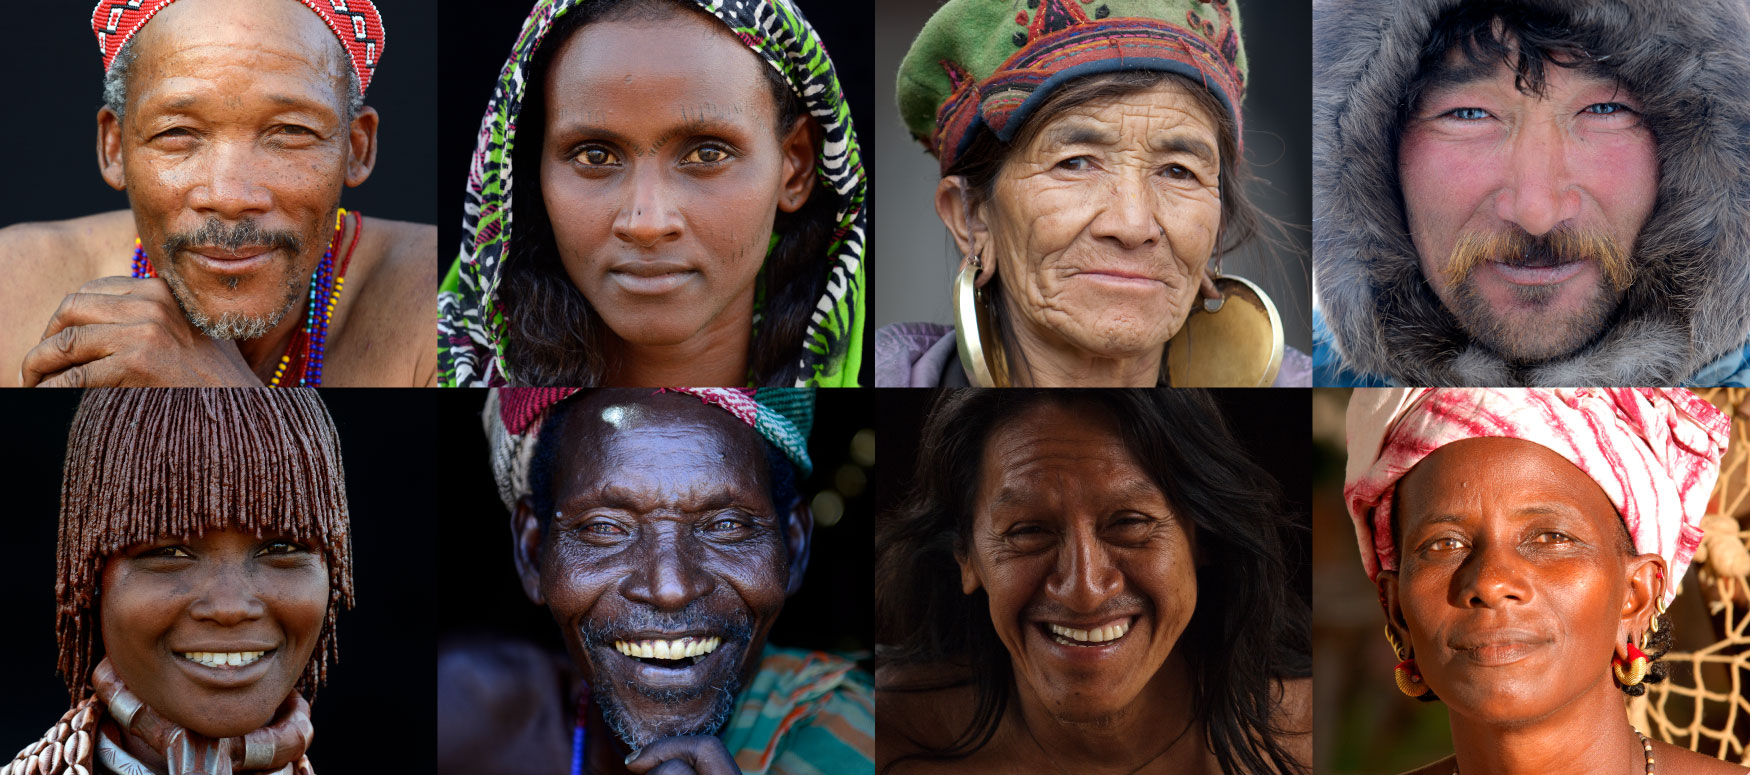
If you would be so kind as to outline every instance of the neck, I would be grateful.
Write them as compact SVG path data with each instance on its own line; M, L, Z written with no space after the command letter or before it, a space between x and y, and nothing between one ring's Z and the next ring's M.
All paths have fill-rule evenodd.
M716 386L741 387L748 383L748 357L752 328L753 299L751 287L744 298L733 302L696 334L679 343L654 345L629 342L620 337L616 344L616 366L607 377L606 386L631 387L695 387Z
M305 275L302 291L281 321L261 338L234 341L240 355L263 385L269 383L283 356L287 355L293 339L304 327L307 315L309 286L312 281L310 275ZM350 213L342 222L342 233L331 242L337 274L343 258L342 252L352 239L357 223ZM288 373L282 380L296 381L297 375Z
M1192 684L1189 668L1179 650L1172 653L1140 695L1124 709L1102 718L1067 720L1056 716L1028 686L1018 682L1017 701L1009 716L1019 736L1031 736L1037 747L1018 737L1013 750L1044 754L1047 761L1029 769L1036 772L1127 773L1142 771L1186 773L1203 772L1206 750L1202 723L1194 718L1191 695L1184 689Z
M1465 775L1551 775L1615 773L1638 775L1644 772L1645 755L1640 740L1628 722L1621 694L1605 673L1600 684L1563 708L1531 722L1501 722L1477 719L1452 708L1450 720L1458 770Z
M1008 359L1014 386L1051 388L1062 387L1156 387L1159 383L1164 346L1154 346L1133 354L1110 356L1091 353L1066 340L1054 331L1039 326L1010 305L1008 319L1017 323L1012 326L1014 344L1024 357Z

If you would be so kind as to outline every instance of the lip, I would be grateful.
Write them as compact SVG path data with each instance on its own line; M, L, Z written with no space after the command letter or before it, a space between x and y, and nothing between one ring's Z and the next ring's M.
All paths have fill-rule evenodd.
M1543 634L1521 629L1499 629L1461 634L1451 639L1448 644L1463 660L1479 666L1494 667L1509 665L1527 658L1552 643L1553 639Z
M1498 262L1488 262L1486 266L1498 277L1505 282L1515 285L1528 286L1538 286L1557 285L1571 280L1583 271L1592 262L1580 260L1551 266L1535 267L1513 266Z
M613 665L638 683L653 689L685 689L697 687L714 678L724 654L731 650L731 643L726 639L718 647L698 662L687 667L669 668L649 664L620 653L610 643L595 646L602 660ZM668 640L686 636L680 635L664 635Z
M633 261L610 266L607 275L625 291L637 295L662 295L678 289L699 275L698 271L685 263L669 261Z
M253 684L267 675L272 665L276 664L280 655L280 649L271 648L235 648L218 649L200 648L180 650L181 653L204 651L267 651L261 657L250 664L236 667L209 667L184 658L177 652L171 652L171 659L184 674L197 684L216 689L237 689Z
M1027 622L1029 637L1037 640L1048 654L1073 664L1087 664L1115 658L1132 640L1142 622L1141 614L1132 614L1124 616L1077 620L1031 620ZM1091 629L1122 624L1129 622L1129 629L1125 634L1113 640L1098 644L1081 644L1071 645L1059 642L1049 631L1048 625L1054 624L1075 629Z
M1152 276L1138 272L1119 269L1102 268L1100 269L1086 269L1075 272L1069 277L1088 280L1121 287L1142 288L1154 288L1164 285L1164 282Z
M269 246L245 246L234 251L215 247L199 247L186 249L182 252L197 268L206 273L220 275L243 275L257 271L269 264L280 251Z

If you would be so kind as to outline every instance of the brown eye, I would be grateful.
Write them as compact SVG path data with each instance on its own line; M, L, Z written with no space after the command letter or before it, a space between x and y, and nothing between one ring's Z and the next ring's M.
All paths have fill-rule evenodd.
M697 164L715 164L730 158L725 150L717 146L706 145L695 149L683 158L683 162Z
M619 158L606 148L592 147L583 150L578 156L578 160L586 166L605 166L619 163Z

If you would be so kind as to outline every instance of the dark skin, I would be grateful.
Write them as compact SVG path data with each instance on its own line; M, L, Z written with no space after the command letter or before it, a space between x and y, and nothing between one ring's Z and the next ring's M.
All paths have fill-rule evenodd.
M212 738L239 737L266 725L294 689L314 651L324 623L329 592L327 568L321 552L287 535L258 536L234 528L133 546L106 561L100 582L100 625L104 652L124 684L142 701L166 719L186 729ZM189 654L266 652L248 665L215 667L198 663ZM123 740L131 755L162 770L163 756L131 734Z
M137 56L129 77L125 119L105 107L98 112L98 160L104 181L129 195L132 210L55 223L22 225L0 232L0 256L25 280L3 294L8 333L0 337L0 358L10 353L20 370L0 379L25 386L172 385L248 386L266 383L302 325L310 276L334 237L334 213L344 188L363 184L375 165L378 115L368 106L346 121L347 61L332 32L306 6L290 0L251 4L183 0L160 11L133 39ZM324 384L435 385L435 308L434 229L373 218L358 241L329 330ZM246 223L299 240L299 251L264 239L229 248L204 239L167 255L162 246L170 235L190 236L209 223L231 231ZM190 322L195 317L261 320L267 332L241 339L213 338ZM131 246L137 234L162 279L131 279ZM336 258L351 244L354 229L348 222Z
M757 277L765 258L776 213L800 210L814 187L817 126L805 116L779 132L776 105L761 69L768 67L722 24L694 13L677 12L662 20L634 18L593 23L568 39L550 65L544 94L547 113L541 168L541 190L567 274L615 334L620 371L608 375L609 385L745 385Z
M674 702L658 701L626 687L626 683L681 689L724 685L735 675L745 687L757 672L760 652L785 599L800 587L813 518L799 500L782 510L772 504L761 436L733 416L692 396L630 391L599 391L582 397L557 431L563 434L555 463L554 498L557 512L548 519L534 513L525 498L512 517L518 571L530 600L550 608L571 657L599 697L611 691L648 742L634 753L604 723L599 700L590 707L588 766L591 772L719 775L740 772L720 738L705 732L715 694ZM728 638L702 661L682 669L656 668L617 651L612 643L723 635L708 627L669 631L623 623L639 617L679 616L684 611L725 618L745 617L752 634L745 642ZM608 643L586 646L581 632L587 629L609 632Z
M1623 697L1610 672L1611 655L1626 657L1628 641L1646 632L1669 571L1659 554L1634 555L1612 503L1593 479L1557 453L1535 443L1509 438L1476 438L1448 444L1422 460L1397 485L1400 569L1380 572L1377 582L1390 626L1413 655L1427 683L1449 707L1457 767L1466 774L1644 772L1644 753L1623 712ZM1655 740L1654 754L1660 773L1741 773L1744 769ZM1451 773L1456 761L1451 756L1416 772Z
M1185 689L1191 679L1184 651L1175 648L1196 605L1196 550L1193 526L1169 505L1164 494L1126 448L1115 420L1100 410L1074 405L1040 404L993 430L985 443L970 548L959 557L964 593L986 590L993 624L1015 668L1015 698L991 742L970 758L946 763L909 762L900 771L1133 773L1219 773ZM965 726L973 705L972 691L964 688L930 693L883 692L877 697L878 723L903 734L878 737L878 766L915 750L903 737L940 747ZM1050 624L1085 630L1126 628L1124 633L1098 647L1054 639ZM936 676L886 673L878 681L887 686ZM1305 703L1304 685L1282 701ZM956 671L943 666L941 677L953 677Z

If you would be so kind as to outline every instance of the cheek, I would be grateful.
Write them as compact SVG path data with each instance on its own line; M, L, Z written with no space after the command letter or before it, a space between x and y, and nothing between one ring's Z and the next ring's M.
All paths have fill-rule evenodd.
M299 641L312 648L326 620L329 587L326 569L316 568L278 574L263 586L263 595L274 617L286 631L289 638Z
M1618 232L1614 235L1625 247L1631 245L1655 206L1658 192L1659 170L1655 144L1645 128L1620 132L1595 135L1590 142L1579 144L1569 158L1578 184L1601 205L1607 226Z

